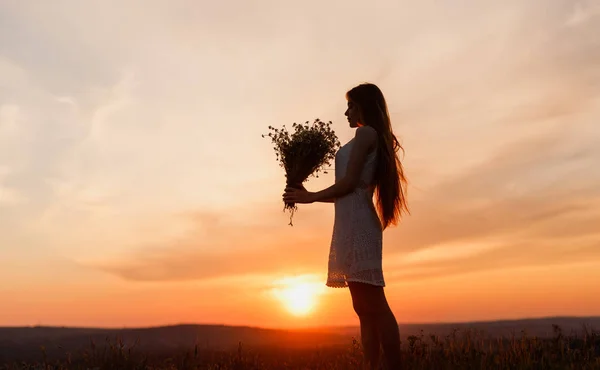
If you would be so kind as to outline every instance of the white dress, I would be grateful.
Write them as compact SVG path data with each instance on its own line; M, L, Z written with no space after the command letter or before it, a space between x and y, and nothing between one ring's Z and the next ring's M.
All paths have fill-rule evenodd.
M376 166L377 150L374 149L368 156L362 171L359 184L352 192L335 200L335 217L328 264L327 286L339 288L347 287L349 282L360 282L380 286L385 286L382 268L382 227L373 202L374 188L373 183ZM335 159L335 182L339 181L346 173L348 163L354 140L354 138L338 150Z

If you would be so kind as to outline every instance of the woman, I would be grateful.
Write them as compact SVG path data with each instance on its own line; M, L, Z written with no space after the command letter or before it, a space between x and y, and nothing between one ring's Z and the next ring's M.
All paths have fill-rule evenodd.
M361 339L367 365L372 369L378 369L381 348L383 352L383 359L388 369L400 369L400 340L397 322L387 302L384 292L385 284L382 269L382 232L390 225L395 225L404 211L408 211L405 197L406 181L397 153L401 146L393 133L385 98L379 88L373 84L361 84L346 93L348 107L345 113L351 128L356 128L355 137L338 150L335 160L335 184L318 192L310 192L305 189L286 188L283 197L283 201L298 203L335 202L335 220L329 258L327 287L349 287L354 309L360 319ZM373 203L373 195L377 193L377 203Z

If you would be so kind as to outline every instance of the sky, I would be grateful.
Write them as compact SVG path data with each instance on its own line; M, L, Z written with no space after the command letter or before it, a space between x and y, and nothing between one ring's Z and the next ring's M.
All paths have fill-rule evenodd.
M269 141L261 137L269 127L316 119L330 121L343 144L354 136L344 117L346 91L361 82L375 82L386 95L394 128L406 151L402 159L410 182L408 192L411 215L384 233L384 271L387 297L399 322L448 322L565 315L600 315L600 69L600 6L597 1L443 0L302 1L95 1L60 0L49 2L0 0L0 293L0 325L49 325L127 327L191 323L216 323L270 327L297 327L358 324L347 290L324 287L334 208L329 204L301 205L290 228L280 200L285 180ZM306 293L311 312L295 315L292 295ZM308 180L307 189L317 191L333 183L332 173Z

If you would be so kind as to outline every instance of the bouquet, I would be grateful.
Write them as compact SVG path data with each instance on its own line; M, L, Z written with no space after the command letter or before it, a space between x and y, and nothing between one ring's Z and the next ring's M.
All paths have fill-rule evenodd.
M286 178L286 187L303 188L303 182L310 176L318 177L320 172L327 173L324 169L324 165L329 165L334 158L340 143L335 133L331 127L332 121L326 123L317 118L311 125L308 120L303 124L293 123L294 132L290 134L284 125L280 129L269 126L270 133L266 136L270 137L274 146L277 160L284 169ZM295 203L285 203L283 211L290 210L290 226L293 226L292 219L297 207Z

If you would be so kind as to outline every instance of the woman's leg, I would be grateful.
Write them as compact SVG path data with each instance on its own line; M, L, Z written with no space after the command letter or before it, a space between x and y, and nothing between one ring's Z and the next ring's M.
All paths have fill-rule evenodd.
M384 362L388 369L401 369L401 350L399 329L397 321L389 306L386 304L387 308L383 312L380 318L379 324L381 336L381 340L384 357Z
M359 317L361 325L361 336L365 353L365 357L371 369L377 369L379 362L379 358L380 348L383 349L383 358L387 369L394 370L400 369L401 364L400 339L398 325L394 315L387 301L383 288L369 284L349 282L354 308Z
M373 370L378 369L381 351L381 345L378 321L374 315L369 314L368 310L364 308L365 304L365 298L361 288L360 283L354 283L350 282L349 286L352 298L354 309L358 316L360 321L360 325L361 343L363 350L366 368Z

